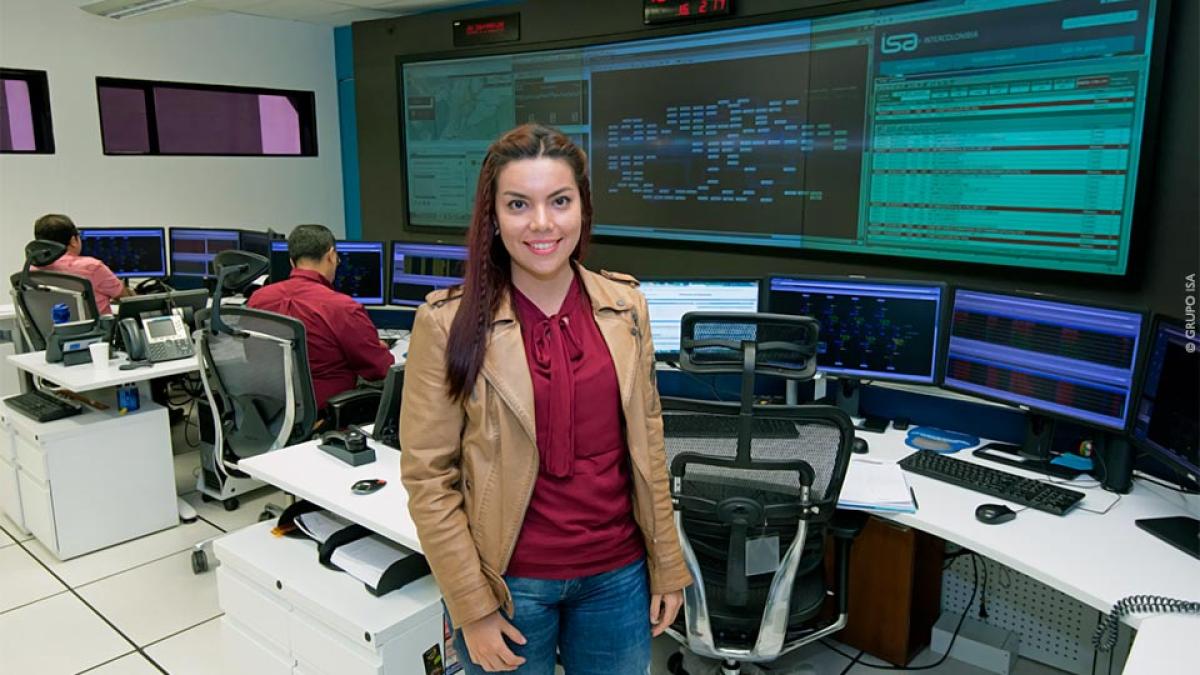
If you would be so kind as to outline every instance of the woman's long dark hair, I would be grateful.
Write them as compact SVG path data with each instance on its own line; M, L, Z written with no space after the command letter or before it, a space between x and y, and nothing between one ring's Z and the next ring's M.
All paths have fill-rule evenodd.
M497 225L495 206L497 177L504 166L513 161L546 157L564 160L571 167L580 197L581 225L579 242L569 258L582 261L591 232L592 206L586 156L582 149L556 129L536 124L526 124L509 131L490 146L480 171L472 219L467 236L468 251L462 299L449 333L446 356L447 382L451 398L460 402L468 396L476 381L483 364L494 316L511 282L511 259L501 239L495 232Z

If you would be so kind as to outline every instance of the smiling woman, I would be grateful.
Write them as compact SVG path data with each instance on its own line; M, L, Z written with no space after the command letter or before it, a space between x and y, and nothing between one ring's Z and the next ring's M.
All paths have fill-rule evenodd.
M413 323L401 413L402 479L409 493L409 509L455 628L455 643L467 658L466 672L553 673L557 652L567 672L577 675L647 672L651 639L675 620L689 578L673 523L646 301L632 276L591 272L580 264L591 231L592 205L584 152L556 129L527 124L508 133L491 145L478 182L463 286L431 293Z

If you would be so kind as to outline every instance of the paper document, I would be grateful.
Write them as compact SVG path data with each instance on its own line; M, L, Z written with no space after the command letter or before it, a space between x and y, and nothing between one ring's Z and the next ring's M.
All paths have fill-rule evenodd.
M379 582L385 572L397 561L414 554L413 551L376 535L371 535L340 546L331 554L330 561L345 572L365 583L372 588L378 588Z
M318 542L323 543L335 532L339 531L351 525L349 521L337 515L324 511L315 511L299 514L295 519L296 526L308 536Z
M872 460L852 460L842 487L838 503L839 508L858 510L877 510L899 512L916 512L916 505L904 473L898 464L890 462L876 462Z

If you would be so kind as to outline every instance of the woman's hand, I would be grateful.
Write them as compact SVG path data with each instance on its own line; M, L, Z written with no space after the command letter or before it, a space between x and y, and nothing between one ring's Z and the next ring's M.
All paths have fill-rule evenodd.
M650 621L653 625L652 636L656 637L662 634L674 621L683 602L683 594L681 590L665 594L652 594L650 602Z
M512 671L525 663L525 659L513 653L504 640L506 636L521 646L527 642L524 636L502 616L501 612L497 610L487 616L462 626L461 630L472 662L489 672L501 672Z

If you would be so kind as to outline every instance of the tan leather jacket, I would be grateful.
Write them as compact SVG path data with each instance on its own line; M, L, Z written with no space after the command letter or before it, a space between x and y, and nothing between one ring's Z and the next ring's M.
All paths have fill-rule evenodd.
M445 376L445 353L449 331L462 290L433 292L417 311L407 358L401 420L401 477L409 495L409 510L455 627L483 617L501 607L512 614L512 598L501 575L505 572L522 526L538 472L533 389L519 324L507 297L496 314L482 372L465 404L449 400ZM651 594L678 591L691 583L674 526L646 301L633 277L607 272L596 274L579 266L579 273L592 304L595 320L611 352L618 379L632 469L634 517L645 539Z

